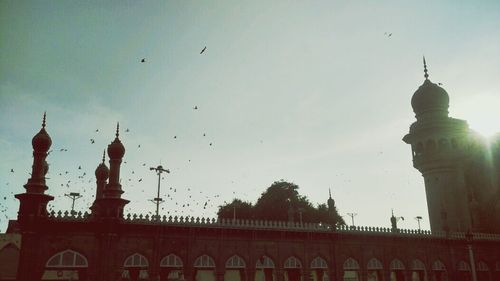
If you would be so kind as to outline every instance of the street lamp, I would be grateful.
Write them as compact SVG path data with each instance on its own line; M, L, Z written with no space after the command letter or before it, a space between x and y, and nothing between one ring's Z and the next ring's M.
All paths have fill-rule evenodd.
M476 269L475 268L475 263L472 246L473 242L473 233L469 230L465 235L465 237L467 244L469 255L470 263L471 267L472 279L473 281L477 281Z
M167 169L165 169L160 165L156 167L150 167L150 170L153 171L153 170L157 172L158 178L157 197L152 200L156 205L156 220L160 221L159 211L159 207L160 203L164 200L161 198L160 197L160 190L161 174L164 172L169 173L171 172Z

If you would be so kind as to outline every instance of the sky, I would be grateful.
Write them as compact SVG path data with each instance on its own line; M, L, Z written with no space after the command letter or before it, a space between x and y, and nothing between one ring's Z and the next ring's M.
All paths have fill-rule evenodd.
M450 96L450 115L468 121L471 128L488 136L500 131L500 36L500 1L322 1L0 1L0 231L5 231L8 219L16 219L18 202L12 195L23 192L32 164L31 139L40 129L43 112L47 112L47 130L53 140L46 193L55 196L48 208L68 211L72 202L64 193L79 192L84 197L76 201L76 211L88 211L95 193L95 170L107 145L113 140L116 123L120 121L120 138L126 149L121 171L123 198L130 200L125 213L152 214L156 206L149 200L156 196L157 176L148 167L160 165L172 171L161 180L161 214L216 217L217 207L236 198L254 202L269 185L280 179L296 183L313 204L326 203L330 188L339 213L350 223L347 213L356 213L355 225L390 227L391 209L406 220L398 222L401 228L417 229L416 216L423 216L422 228L428 229L429 225L423 178L412 166L410 147L401 140L415 120L410 104L411 96L423 82L422 55L426 56L431 81L442 84Z

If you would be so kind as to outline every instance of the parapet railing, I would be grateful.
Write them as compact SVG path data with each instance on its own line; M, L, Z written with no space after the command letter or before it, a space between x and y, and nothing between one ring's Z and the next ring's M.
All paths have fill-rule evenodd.
M318 223L307 223L280 221L254 220L238 219L221 219L186 216L162 216L135 214L127 214L124 219L124 222L130 224L155 224L181 226L214 227L218 228L249 229L259 229L288 230L308 232L325 232L352 233L379 235L396 235L418 237L461 239L466 239L466 233L460 232L432 232L428 230L404 229L396 229L381 227L337 225L335 228L328 224ZM62 221L84 221L90 218L90 213L59 211L57 212L53 211L49 213L49 218ZM500 241L500 234L478 233L473 233L473 240L485 240Z

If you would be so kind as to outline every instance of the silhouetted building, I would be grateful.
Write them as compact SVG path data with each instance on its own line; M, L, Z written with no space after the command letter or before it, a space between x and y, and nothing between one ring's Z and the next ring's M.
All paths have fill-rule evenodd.
M469 231L495 233L500 233L500 187L499 183L500 155L500 134L490 143L469 128L466 121L448 117L449 97L445 90L429 80L424 58L425 80L412 97L411 102L417 121L412 124L409 133L402 140L411 145L414 167L420 171L424 177L431 230L458 231L464 232Z
M397 217L391 218L392 228L368 227L352 227L284 221L221 220L187 217L146 216L131 214L124 215L124 206L129 202L122 198L124 191L120 183L120 166L125 150L118 133L107 149L110 165L109 170L103 160L96 169L96 198L91 208L92 213L47 212L47 203L55 198L47 194L46 175L48 168L46 157L52 141L45 129L45 115L41 131L33 138L33 163L31 177L24 186L26 192L16 195L20 202L17 221L11 221L7 235L21 235L22 243L0 243L0 268L3 274L17 266L17 281L47 280L90 280L95 281L130 280L270 281L326 281L330 280L441 281L469 280L490 281L500 280L500 236L498 232L498 206L499 186L493 179L499 175L498 141L491 155L492 162L487 162L486 146L475 139L464 121L447 117L448 95L442 88L430 82L427 78L411 100L417 119L404 140L412 145L414 166L424 174L432 231L397 229ZM328 206L334 211L334 202L330 195ZM18 263L5 264L15 259L19 255ZM12 276L2 276L4 281Z

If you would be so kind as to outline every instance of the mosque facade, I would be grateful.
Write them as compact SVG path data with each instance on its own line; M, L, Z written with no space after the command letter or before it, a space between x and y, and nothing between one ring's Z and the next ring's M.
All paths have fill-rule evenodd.
M33 137L33 163L31 176L24 186L25 192L15 195L20 202L17 220L11 220L7 232L1 236L0 245L0 280L90 280L94 281L131 280L246 281L454 281L500 281L500 187L498 179L500 172L500 138L489 146L469 129L466 122L448 116L449 96L445 90L429 80L426 68L425 80L412 97L412 106L417 118L403 140L411 146L414 167L424 176L431 231L399 229L393 216L391 228L335 226L309 223L174 217L124 214L124 207L129 202L120 183L120 167L125 151L117 130L115 138L108 147L109 169L103 160L96 169L96 196L90 213L47 212L47 203L53 200L45 181L48 170L46 159L52 141L45 128L45 117L40 131ZM334 201L330 198L327 204L334 209Z

